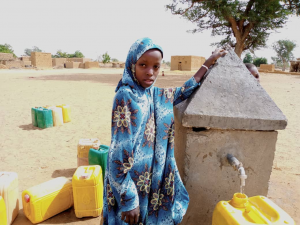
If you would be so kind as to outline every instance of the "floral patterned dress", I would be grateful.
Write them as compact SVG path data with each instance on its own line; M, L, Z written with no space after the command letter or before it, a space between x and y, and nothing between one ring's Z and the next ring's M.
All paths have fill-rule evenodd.
M137 61L143 53L150 49L158 49L162 52L161 48L153 43L151 39L143 38L134 43L130 49L126 62L126 66L124 70L123 77L116 90L112 112L112 136L104 185L104 208L103 212L104 220L104 224L114 225L115 224L128 224L121 220L121 213L124 211L129 211L139 206L140 210L139 225L152 225L156 224L167 225L176 224L180 223L187 209L189 201L189 196L181 180L176 164L174 156L174 121L173 106L189 97L195 89L199 85L192 76L182 87L165 89L154 87L144 88L140 86L135 76L135 65Z

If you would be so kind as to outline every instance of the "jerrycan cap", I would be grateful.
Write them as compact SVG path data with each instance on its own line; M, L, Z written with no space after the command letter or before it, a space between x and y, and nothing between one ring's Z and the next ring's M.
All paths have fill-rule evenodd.
M88 173L85 173L81 174L81 176L82 179L87 179L88 178L90 174Z
M240 193L235 193L233 196L233 197L229 203L234 207L239 208L245 208L248 204L248 196L244 194Z
M30 197L27 193L26 195L25 193L24 198L27 204L30 200Z

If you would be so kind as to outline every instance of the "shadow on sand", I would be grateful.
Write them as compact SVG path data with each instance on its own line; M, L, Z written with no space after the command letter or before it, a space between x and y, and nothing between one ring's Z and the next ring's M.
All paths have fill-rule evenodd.
M75 172L77 168L68 168L70 169L55 170L52 174L52 178L60 177L63 176L63 177L72 178L72 177Z
M30 122L30 124L24 125L20 125L19 128L21 128L21 129L29 131L30 130L44 130L41 128L33 126Z

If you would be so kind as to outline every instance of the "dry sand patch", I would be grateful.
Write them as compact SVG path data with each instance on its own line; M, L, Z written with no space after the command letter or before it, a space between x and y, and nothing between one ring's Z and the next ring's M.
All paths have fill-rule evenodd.
M69 69L62 70L0 70L0 104L0 171L16 171L19 176L19 191L21 200L21 192L25 189L58 176L65 176L71 178L77 166L76 147L79 139L96 137L100 139L101 143L109 145L110 141L111 110L115 87L121 77L122 69L101 69L97 70ZM300 130L299 126L300 122L300 76L261 73L261 84L266 90L288 119L288 125L285 131L279 131L276 154L270 184L269 197L285 210L300 224L300 214L300 173L299 169L300 159L298 155L300 150ZM72 121L62 126L42 130L31 125L30 107L52 104L56 105L61 103L70 104L72 112ZM100 218L93 218L77 219L72 208L42 223L43 224L100 224ZM165 70L165 77L159 76L155 86L164 87L170 87L181 86L194 72L172 72ZM13 225L21 225L32 224L26 219L21 208L19 215Z

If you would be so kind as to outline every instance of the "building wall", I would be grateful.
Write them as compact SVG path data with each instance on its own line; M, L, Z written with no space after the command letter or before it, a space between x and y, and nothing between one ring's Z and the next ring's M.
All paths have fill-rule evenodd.
M22 66L22 61L4 61L3 64L6 65L7 68L21 68Z
M99 68L99 62L95 61L96 62L85 62L85 69L94 68Z
M31 61L30 56L22 56L21 59L23 61Z
M67 61L67 59L65 58L52 58L52 66L60 66L60 65L64 66L64 63L68 62Z
M68 68L79 68L79 67L81 63L82 62L67 62L65 64L67 69Z
M52 60L51 53L37 52L31 52L31 61L33 66L40 68L52 68Z
M171 70L180 70L185 71L198 70L204 62L205 60L205 58L200 56L171 56Z
M0 61L9 60L14 60L13 54L9 53L0 53Z
M92 59L84 58L67 58L67 60L66 58L67 62L82 62L80 63L90 62L91 60Z
M275 68L275 65L273 64L260 64L260 69L265 70L272 72L274 72Z
M198 56L191 56L191 70L198 70L204 63L206 59L204 57Z

